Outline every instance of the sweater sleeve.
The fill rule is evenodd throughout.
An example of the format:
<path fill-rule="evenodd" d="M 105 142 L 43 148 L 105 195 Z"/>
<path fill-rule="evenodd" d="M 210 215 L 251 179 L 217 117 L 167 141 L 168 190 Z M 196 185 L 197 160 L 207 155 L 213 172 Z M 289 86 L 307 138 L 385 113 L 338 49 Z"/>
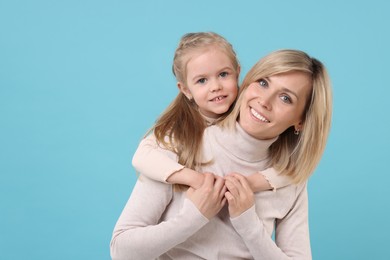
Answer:
<path fill-rule="evenodd" d="M 284 218 L 276 221 L 276 226 L 275 241 L 272 240 L 271 235 L 267 233 L 262 221 L 256 213 L 255 206 L 252 207 L 238 217 L 232 219 L 232 223 L 235 229 L 240 235 L 251 253 L 255 259 L 273 259 L 277 260 L 294 259 L 298 259 L 302 260 L 311 259 L 311 252 L 309 236 L 308 221 L 308 207 L 307 190 L 306 185 L 297 186 L 300 191 L 297 194 L 294 205 Z"/>
<path fill-rule="evenodd" d="M 202 215 L 196 207 L 189 199 L 185 199 L 182 207 L 176 216 L 166 221 L 160 222 L 161 217 L 172 198 L 172 186 L 170 185 L 155 181 L 141 175 L 135 186 L 131 195 L 124 209 L 115 226 L 110 246 L 111 256 L 113 260 L 126 259 L 154 259 L 163 254 L 173 247 L 183 242 L 206 224 L 208 223 L 208 219 Z"/>
<path fill-rule="evenodd" d="M 273 168 L 268 168 L 265 170 L 260 172 L 258 172 L 264 176 L 264 177 L 269 183 L 274 191 L 275 191 L 280 188 L 282 188 L 293 183 L 290 177 L 285 175 L 282 175 Z"/>
<path fill-rule="evenodd" d="M 137 172 L 141 173 L 146 176 L 154 180 L 166 183 L 169 176 L 175 172 L 180 170 L 185 167 L 177 162 L 176 158 L 170 157 L 166 153 L 162 152 L 162 148 L 158 145 L 154 135 L 152 134 L 142 140 L 139 145 L 132 159 L 132 163 Z"/>

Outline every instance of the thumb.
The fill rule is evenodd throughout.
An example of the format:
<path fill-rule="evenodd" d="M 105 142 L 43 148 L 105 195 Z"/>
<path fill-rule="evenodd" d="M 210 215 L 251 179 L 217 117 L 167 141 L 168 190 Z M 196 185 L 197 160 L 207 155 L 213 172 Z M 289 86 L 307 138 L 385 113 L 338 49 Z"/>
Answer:
<path fill-rule="evenodd" d="M 230 202 L 234 200 L 234 199 L 233 195 L 228 191 L 226 192 L 225 193 L 225 197 L 229 203 Z"/>

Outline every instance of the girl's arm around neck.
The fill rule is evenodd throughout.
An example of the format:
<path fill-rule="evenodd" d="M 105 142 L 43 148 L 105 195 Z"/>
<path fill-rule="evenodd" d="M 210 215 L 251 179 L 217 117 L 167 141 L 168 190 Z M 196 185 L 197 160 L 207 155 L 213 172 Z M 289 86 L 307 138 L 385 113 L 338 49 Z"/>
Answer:
<path fill-rule="evenodd" d="M 154 180 L 162 182 L 167 183 L 167 179 L 174 173 L 183 170 L 184 166 L 177 163 L 176 154 L 160 147 L 157 143 L 155 136 L 152 134 L 142 140 L 139 145 L 133 157 L 132 163 L 136 171 Z"/>

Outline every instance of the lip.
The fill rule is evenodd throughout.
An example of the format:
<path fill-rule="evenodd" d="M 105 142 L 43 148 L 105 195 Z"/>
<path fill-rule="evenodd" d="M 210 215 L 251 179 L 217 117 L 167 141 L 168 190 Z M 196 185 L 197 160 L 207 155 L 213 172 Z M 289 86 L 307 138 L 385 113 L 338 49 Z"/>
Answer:
<path fill-rule="evenodd" d="M 227 95 L 219 95 L 209 100 L 210 102 L 214 102 L 218 103 L 226 99 L 227 97 Z"/>
<path fill-rule="evenodd" d="M 257 121 L 264 123 L 270 123 L 270 120 L 262 114 L 256 110 L 252 107 L 249 107 L 249 111 L 251 116 Z"/>

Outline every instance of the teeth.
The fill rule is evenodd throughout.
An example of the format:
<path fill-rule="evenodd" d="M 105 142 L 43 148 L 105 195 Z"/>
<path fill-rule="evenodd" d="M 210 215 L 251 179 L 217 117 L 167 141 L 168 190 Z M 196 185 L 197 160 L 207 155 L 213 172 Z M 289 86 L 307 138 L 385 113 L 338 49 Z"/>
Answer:
<path fill-rule="evenodd" d="M 215 101 L 219 101 L 223 99 L 225 97 L 222 96 L 220 96 L 213 99 Z"/>
<path fill-rule="evenodd" d="M 269 120 L 268 120 L 264 117 L 258 113 L 252 108 L 250 109 L 252 110 L 250 110 L 253 116 L 254 116 L 258 119 L 263 122 L 269 123 Z"/>

